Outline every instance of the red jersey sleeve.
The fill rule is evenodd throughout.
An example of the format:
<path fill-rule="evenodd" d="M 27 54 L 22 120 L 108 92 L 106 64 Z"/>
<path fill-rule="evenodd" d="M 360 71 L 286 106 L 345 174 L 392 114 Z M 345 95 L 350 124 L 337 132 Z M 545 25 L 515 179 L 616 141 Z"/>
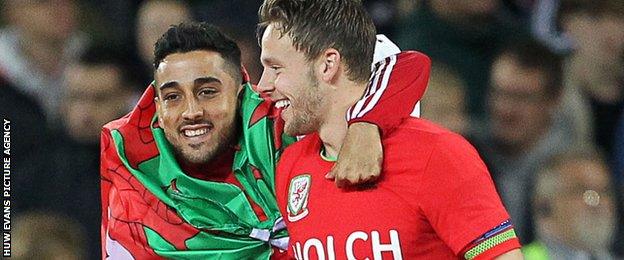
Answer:
<path fill-rule="evenodd" d="M 419 190 L 420 208 L 438 235 L 452 250 L 456 255 L 467 259 L 484 258 L 490 259 L 520 247 L 507 213 L 501 202 L 489 173 L 485 165 L 474 148 L 461 136 L 451 133 L 443 133 L 439 137 L 430 158 L 422 180 L 422 185 Z"/>
<path fill-rule="evenodd" d="M 350 124 L 358 122 L 365 122 L 376 124 L 380 129 L 382 134 L 386 134 L 400 124 L 403 119 L 413 116 L 418 117 L 418 111 L 417 104 L 424 94 L 429 78 L 431 63 L 430 58 L 420 52 L 412 51 L 407 51 L 399 54 L 390 56 L 375 65 L 371 77 L 369 84 L 362 98 L 347 111 L 347 119 Z"/>

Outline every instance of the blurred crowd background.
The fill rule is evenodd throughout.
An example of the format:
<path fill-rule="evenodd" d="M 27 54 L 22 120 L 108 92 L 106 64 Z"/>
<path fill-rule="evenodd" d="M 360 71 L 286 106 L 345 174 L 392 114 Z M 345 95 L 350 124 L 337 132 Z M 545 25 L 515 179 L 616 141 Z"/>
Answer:
<path fill-rule="evenodd" d="M 406 50 L 417 50 L 431 56 L 433 64 L 428 90 L 422 102 L 423 116 L 465 136 L 475 146 L 490 169 L 494 182 L 512 218 L 518 235 L 530 254 L 541 244 L 558 248 L 554 254 L 561 259 L 607 259 L 624 256 L 624 225 L 622 216 L 624 179 L 624 0 L 363 0 L 380 31 Z M 153 44 L 170 25 L 192 20 L 212 22 L 237 41 L 243 53 L 243 61 L 255 83 L 261 74 L 255 28 L 260 0 L 149 1 L 115 0 L 2 0 L 0 20 L 0 114 L 12 121 L 12 176 L 13 256 L 17 259 L 98 259 L 100 254 L 99 133 L 102 125 L 127 113 L 151 80 Z"/>

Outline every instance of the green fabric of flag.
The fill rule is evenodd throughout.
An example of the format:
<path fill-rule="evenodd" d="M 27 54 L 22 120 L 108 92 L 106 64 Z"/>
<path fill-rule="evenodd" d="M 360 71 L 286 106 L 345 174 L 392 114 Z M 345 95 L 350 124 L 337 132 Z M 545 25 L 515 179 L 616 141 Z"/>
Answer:
<path fill-rule="evenodd" d="M 137 140 L 127 140 L 122 131 L 113 128 L 110 132 L 119 158 L 125 167 L 146 189 L 174 211 L 186 222 L 199 231 L 195 236 L 185 241 L 186 250 L 179 250 L 156 231 L 146 226 L 143 228 L 149 245 L 159 256 L 174 259 L 268 259 L 272 251 L 271 245 L 282 247 L 287 246 L 287 233 L 281 222 L 281 217 L 275 198 L 275 167 L 283 145 L 294 143 L 295 139 L 281 134 L 281 129 L 275 130 L 274 123 L 269 114 L 272 108 L 270 103 L 266 102 L 253 91 L 250 84 L 246 82 L 242 95 L 240 114 L 242 118 L 241 134 L 232 167 L 233 173 L 243 187 L 244 191 L 232 184 L 208 181 L 194 178 L 184 173 L 175 159 L 171 144 L 166 140 L 163 129 L 158 127 L 156 112 L 151 117 L 150 129 L 159 154 L 149 159 L 134 164 L 126 155 L 127 144 Z M 247 198 L 251 199 L 262 208 L 268 219 L 260 222 Z M 143 95 L 142 99 L 153 99 L 154 91 L 150 94 Z"/>

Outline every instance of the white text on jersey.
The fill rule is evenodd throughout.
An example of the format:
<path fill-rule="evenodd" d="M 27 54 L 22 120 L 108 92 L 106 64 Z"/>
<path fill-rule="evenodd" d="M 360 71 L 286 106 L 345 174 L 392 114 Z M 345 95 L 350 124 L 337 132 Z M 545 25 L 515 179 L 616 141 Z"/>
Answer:
<path fill-rule="evenodd" d="M 335 252 L 334 237 L 330 235 L 326 239 L 325 243 L 317 238 L 311 238 L 303 243 L 303 248 L 301 243 L 297 242 L 292 245 L 295 257 L 298 260 L 318 259 L 321 260 L 335 260 L 336 255 Z M 402 260 L 402 254 L 398 232 L 395 230 L 389 230 L 390 240 L 390 244 L 383 244 L 380 240 L 380 236 L 378 231 L 372 231 L 370 237 L 370 241 L 373 253 L 373 260 L 378 260 L 382 259 L 382 251 L 392 252 L 394 260 Z M 356 259 L 354 252 L 354 245 L 357 240 L 361 240 L 365 242 L 369 241 L 369 235 L 366 233 L 361 231 L 357 231 L 350 234 L 345 241 L 345 251 L 348 260 Z M 316 252 L 316 257 L 310 255 L 311 248 L 314 248 Z M 371 260 L 367 256 L 365 260 Z"/>

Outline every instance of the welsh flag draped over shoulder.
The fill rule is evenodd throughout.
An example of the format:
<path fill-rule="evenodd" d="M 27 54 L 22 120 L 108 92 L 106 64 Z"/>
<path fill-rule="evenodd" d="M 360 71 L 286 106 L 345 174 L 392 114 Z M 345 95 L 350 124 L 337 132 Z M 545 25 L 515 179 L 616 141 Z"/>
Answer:
<path fill-rule="evenodd" d="M 135 108 L 128 115 L 105 126 L 101 138 L 102 228 L 103 258 L 120 259 L 156 259 L 161 258 L 192 259 L 268 259 L 272 253 L 272 246 L 284 249 L 287 245 L 287 234 L 277 207 L 274 192 L 275 165 L 283 144 L 292 143 L 294 139 L 281 134 L 281 127 L 275 126 L 271 116 L 272 106 L 257 95 L 245 76 L 241 113 L 243 125 L 239 143 L 240 149 L 236 152 L 232 169 L 236 178 L 244 188 L 245 192 L 234 185 L 197 179 L 184 174 L 173 156 L 172 148 L 158 124 L 154 100 L 155 90 L 153 86 L 148 87 Z M 268 219 L 261 222 L 254 212 L 247 196 L 263 209 Z"/>

